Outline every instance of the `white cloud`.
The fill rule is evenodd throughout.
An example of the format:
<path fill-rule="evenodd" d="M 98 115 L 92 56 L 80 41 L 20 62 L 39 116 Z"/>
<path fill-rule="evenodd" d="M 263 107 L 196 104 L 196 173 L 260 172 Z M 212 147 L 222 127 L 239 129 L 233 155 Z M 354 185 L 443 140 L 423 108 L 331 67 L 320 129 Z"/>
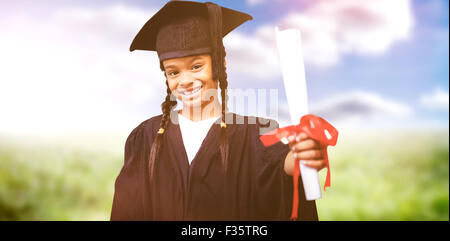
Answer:
<path fill-rule="evenodd" d="M 0 53 L 0 65 L 2 69 L 0 73 L 0 91 L 1 131 L 26 132 L 43 132 L 76 131 L 80 130 L 95 131 L 122 129 L 129 129 L 139 121 L 143 121 L 144 114 L 159 111 L 159 104 L 154 106 L 155 101 L 162 101 L 165 88 L 163 76 L 160 71 L 157 58 L 154 54 L 139 52 L 129 53 L 128 48 L 135 34 L 154 12 L 154 10 L 141 10 L 117 4 L 112 6 L 92 9 L 72 8 L 59 9 L 44 16 L 20 14 L 3 19 L 0 28 Z"/>
<path fill-rule="evenodd" d="M 413 111 L 411 107 L 404 103 L 386 98 L 378 94 L 359 90 L 350 91 L 350 92 L 332 96 L 316 104 L 311 106 L 311 112 L 316 113 L 321 116 L 325 116 L 330 119 L 336 120 L 359 119 L 377 118 L 396 117 L 406 117 L 411 115 Z"/>
<path fill-rule="evenodd" d="M 394 119 L 402 119 L 410 117 L 413 113 L 413 109 L 408 104 L 387 98 L 376 93 L 358 90 L 348 92 L 328 97 L 318 102 L 312 103 L 310 106 L 310 112 L 327 120 L 338 125 L 360 122 L 371 121 L 381 121 L 383 122 Z M 289 112 L 286 104 L 280 104 L 279 116 L 282 123 L 287 125 L 289 122 Z"/>
<path fill-rule="evenodd" d="M 276 24 L 281 28 L 297 28 L 301 30 L 305 61 L 319 65 L 332 65 L 338 63 L 341 57 L 345 54 L 375 55 L 384 53 L 389 49 L 398 41 L 408 39 L 410 36 L 413 23 L 413 18 L 410 3 L 408 0 L 391 1 L 387 0 L 374 1 L 370 0 L 341 0 L 339 1 L 317 1 L 310 5 L 304 12 L 298 13 L 293 13 L 283 18 Z"/>
<path fill-rule="evenodd" d="M 227 53 L 227 72 L 231 75 L 246 76 L 247 81 L 252 82 L 252 81 L 259 82 L 262 80 L 272 80 L 277 77 L 281 76 L 278 54 L 274 46 L 266 43 L 259 38 L 254 36 L 250 36 L 239 32 L 233 32 L 224 38 L 224 43 Z"/>
<path fill-rule="evenodd" d="M 312 1 L 310 0 L 246 0 L 247 4 L 251 6 L 256 6 L 266 4 L 270 2 L 271 3 L 276 2 L 276 4 L 285 4 L 290 2 L 296 4 L 301 2 Z M 311 0 L 313 1 L 315 0 Z"/>
<path fill-rule="evenodd" d="M 428 109 L 433 110 L 444 110 L 448 111 L 449 109 L 449 92 L 443 90 L 439 88 L 436 88 L 433 93 L 426 94 L 420 97 L 420 101 L 421 105 Z"/>
<path fill-rule="evenodd" d="M 257 75 L 256 69 L 265 71 L 270 78 L 277 75 L 279 70 L 275 68 L 279 65 L 274 35 L 274 27 L 279 25 L 280 29 L 295 28 L 302 30 L 302 45 L 305 62 L 317 66 L 326 67 L 338 64 L 344 55 L 353 54 L 366 56 L 383 54 L 390 49 L 398 42 L 410 38 L 414 22 L 410 0 L 398 0 L 394 1 L 384 0 L 375 1 L 371 0 L 347 0 L 331 1 L 319 0 L 317 1 L 310 1 L 305 6 L 305 10 L 301 12 L 293 12 L 271 24 L 262 25 L 251 35 L 241 37 L 240 41 L 231 39 L 236 36 L 230 36 L 230 41 L 238 43 L 231 48 L 244 52 L 238 56 L 246 55 L 253 56 L 255 62 L 250 62 L 252 66 L 246 69 L 240 68 L 240 71 L 250 74 Z M 262 53 L 267 54 L 269 57 L 260 57 Z"/>
<path fill-rule="evenodd" d="M 266 2 L 266 0 L 247 0 L 247 3 L 252 6 L 258 5 L 262 4 Z"/>

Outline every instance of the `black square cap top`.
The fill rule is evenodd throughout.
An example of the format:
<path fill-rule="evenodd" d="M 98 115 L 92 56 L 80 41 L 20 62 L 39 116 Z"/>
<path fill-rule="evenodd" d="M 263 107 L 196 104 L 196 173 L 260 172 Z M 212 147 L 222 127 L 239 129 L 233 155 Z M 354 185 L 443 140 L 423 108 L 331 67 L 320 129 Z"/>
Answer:
<path fill-rule="evenodd" d="M 130 47 L 130 51 L 139 50 L 157 51 L 161 61 L 165 59 L 207 53 L 211 52 L 209 21 L 207 3 L 187 1 L 170 1 L 163 6 L 160 10 L 147 21 L 135 37 Z M 253 18 L 248 14 L 220 6 L 222 13 L 222 37 L 226 36 L 231 31 L 243 23 Z"/>

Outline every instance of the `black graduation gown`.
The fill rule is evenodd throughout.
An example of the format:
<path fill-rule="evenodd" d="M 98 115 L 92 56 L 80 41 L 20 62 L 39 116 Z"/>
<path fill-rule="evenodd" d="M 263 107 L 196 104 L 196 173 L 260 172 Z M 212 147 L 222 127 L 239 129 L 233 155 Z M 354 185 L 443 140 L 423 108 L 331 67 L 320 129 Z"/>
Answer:
<path fill-rule="evenodd" d="M 289 146 L 281 143 L 265 147 L 260 140 L 260 130 L 267 131 L 278 127 L 278 123 L 273 120 L 243 116 L 232 113 L 226 113 L 233 118 L 235 124 L 227 124 L 227 128 L 230 146 L 228 177 L 223 174 L 219 147 L 220 127 L 220 119 L 212 125 L 193 161 L 189 164 L 183 142 L 179 125 L 169 121 L 168 127 L 163 135 L 162 144 L 159 157 L 156 161 L 153 182 L 149 182 L 148 162 L 149 152 L 153 139 L 156 137 L 162 115 L 158 115 L 143 122 L 133 130 L 126 141 L 124 165 L 115 182 L 115 190 L 111 216 L 111 220 L 253 220 L 289 220 L 292 208 L 293 183 L 291 177 L 284 172 L 284 161 L 289 151 Z M 299 184 L 299 220 L 318 220 L 315 201 L 306 201 L 300 177 Z M 244 118 L 242 125 L 235 122 L 240 118 Z M 271 125 L 264 125 L 268 120 Z M 172 117 L 178 118 L 176 112 Z"/>

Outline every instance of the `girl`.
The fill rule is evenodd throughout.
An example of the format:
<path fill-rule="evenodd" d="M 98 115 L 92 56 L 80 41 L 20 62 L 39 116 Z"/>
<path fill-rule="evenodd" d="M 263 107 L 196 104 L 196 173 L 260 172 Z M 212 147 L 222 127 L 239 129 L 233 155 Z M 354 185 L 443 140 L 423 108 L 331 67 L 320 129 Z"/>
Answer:
<path fill-rule="evenodd" d="M 325 167 L 319 143 L 302 134 L 290 137 L 289 146 L 279 143 L 265 148 L 258 137 L 264 132 L 278 127 L 277 121 L 238 115 L 227 111 L 227 80 L 225 54 L 222 38 L 239 25 L 253 18 L 249 15 L 213 4 L 182 1 L 170 1 L 147 22 L 136 36 L 130 48 L 131 52 L 136 49 L 156 51 L 160 60 L 160 66 L 166 78 L 167 96 L 162 105 L 162 113 L 143 122 L 130 133 L 125 145 L 125 163 L 116 181 L 111 220 L 290 220 L 293 192 L 292 177 L 295 157 L 310 161 L 305 164 L 319 170 Z M 299 220 L 317 220 L 315 201 L 306 201 L 300 178 L 299 191 Z M 182 101 L 183 107 L 179 112 L 173 110 L 177 103 L 176 98 Z M 219 86 L 221 103 L 218 95 Z"/>

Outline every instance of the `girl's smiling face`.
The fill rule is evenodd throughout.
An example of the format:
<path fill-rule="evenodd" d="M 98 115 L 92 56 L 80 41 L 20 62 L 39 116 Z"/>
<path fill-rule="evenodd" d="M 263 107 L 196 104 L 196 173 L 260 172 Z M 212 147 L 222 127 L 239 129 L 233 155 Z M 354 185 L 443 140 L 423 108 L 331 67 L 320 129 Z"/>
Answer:
<path fill-rule="evenodd" d="M 169 88 L 176 97 L 183 102 L 183 106 L 188 107 L 203 107 L 217 99 L 217 87 L 218 89 L 217 81 L 214 81 L 212 77 L 212 62 L 211 57 L 208 53 L 204 55 L 200 55 L 169 59 L 163 61 L 164 71 L 167 78 Z"/>

